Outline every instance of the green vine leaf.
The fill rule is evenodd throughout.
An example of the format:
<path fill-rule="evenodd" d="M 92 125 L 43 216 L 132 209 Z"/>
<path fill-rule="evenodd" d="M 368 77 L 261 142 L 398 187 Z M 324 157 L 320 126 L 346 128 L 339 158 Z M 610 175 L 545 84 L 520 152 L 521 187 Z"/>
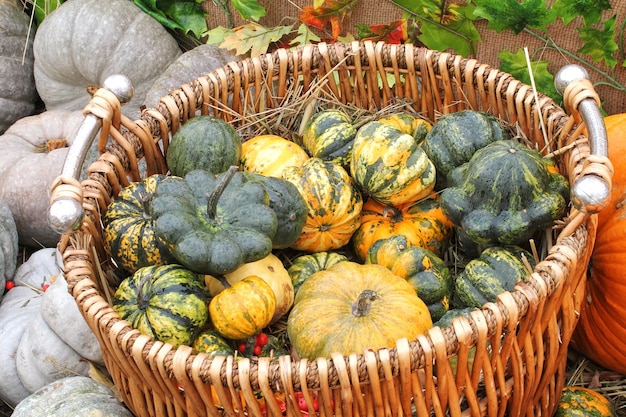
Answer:
<path fill-rule="evenodd" d="M 587 25 L 599 22 L 603 11 L 608 10 L 612 8 L 609 0 L 556 0 L 551 7 L 562 21 L 566 24 L 570 23 L 575 18 L 581 15 L 586 25 Z"/>
<path fill-rule="evenodd" d="M 512 30 L 516 34 L 520 33 L 524 28 L 529 27 L 547 31 L 547 25 L 555 21 L 556 17 L 556 13 L 548 7 L 545 0 L 474 0 L 477 5 L 475 12 L 477 16 L 487 19 L 489 22 L 487 27 L 497 32 L 501 32 L 508 29 Z"/>
<path fill-rule="evenodd" d="M 416 38 L 429 48 L 442 51 L 448 49 L 454 50 L 458 54 L 465 56 L 475 52 L 475 43 L 480 41 L 480 35 L 474 24 L 476 18 L 474 14 L 475 6 L 469 3 L 464 5 L 433 0 L 393 0 L 393 2 L 401 8 L 420 24 L 419 33 Z M 409 38 L 413 37 L 409 33 Z"/>
<path fill-rule="evenodd" d="M 591 56 L 594 62 L 599 62 L 603 61 L 608 67 L 612 68 L 616 66 L 617 61 L 613 54 L 619 49 L 615 41 L 615 27 L 616 15 L 605 21 L 603 30 L 599 30 L 592 27 L 586 27 L 578 29 L 580 36 L 584 43 L 583 47 L 577 51 L 581 54 L 587 54 Z"/>
<path fill-rule="evenodd" d="M 517 79 L 528 85 L 532 85 L 531 77 L 528 68 L 526 57 L 523 49 L 519 49 L 516 53 L 506 50 L 501 52 L 498 56 L 501 61 L 500 69 L 510 74 Z M 562 103 L 562 97 L 557 91 L 554 85 L 554 77 L 548 70 L 548 62 L 544 61 L 531 61 L 530 64 L 532 71 L 536 90 L 552 98 L 557 103 Z"/>
<path fill-rule="evenodd" d="M 231 3 L 234 9 L 237 10 L 244 20 L 252 20 L 258 22 L 260 18 L 266 15 L 266 9 L 259 4 L 257 0 L 231 0 Z"/>
<path fill-rule="evenodd" d="M 150 15 L 165 27 L 174 30 L 179 30 L 186 34 L 190 32 L 198 39 L 207 28 L 206 21 L 206 14 L 203 9 L 201 3 L 195 0 L 134 0 L 135 4 L 146 13 Z"/>

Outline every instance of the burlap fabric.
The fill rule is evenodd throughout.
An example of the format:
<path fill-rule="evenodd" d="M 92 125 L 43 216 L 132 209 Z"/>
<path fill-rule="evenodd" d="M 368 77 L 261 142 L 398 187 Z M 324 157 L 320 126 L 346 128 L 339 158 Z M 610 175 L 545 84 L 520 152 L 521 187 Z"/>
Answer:
<path fill-rule="evenodd" d="M 568 57 L 553 49 L 546 48 L 542 42 L 530 35 L 522 33 L 517 35 L 510 31 L 499 33 L 486 29 L 486 22 L 477 22 L 482 41 L 478 43 L 475 58 L 480 62 L 496 67 L 500 66 L 498 54 L 505 49 L 515 52 L 521 48 L 527 47 L 534 60 L 549 61 L 549 71 L 553 73 L 568 63 L 575 63 L 574 59 Z M 353 26 L 358 23 L 367 24 L 385 24 L 402 17 L 402 11 L 389 0 L 360 0 L 350 16 L 346 19 L 343 26 L 352 33 L 357 33 Z M 312 0 L 258 0 L 267 9 L 267 15 L 260 20 L 261 24 L 268 26 L 293 23 L 298 16 L 300 7 L 312 4 Z M 590 75 L 603 102 L 603 109 L 608 114 L 626 112 L 626 92 L 600 83 L 606 80 L 600 74 L 588 68 Z M 548 27 L 550 34 L 557 44 L 566 50 L 574 52 L 579 50 L 582 45 L 578 35 L 578 30 L 583 22 L 578 18 L 566 26 L 559 21 Z M 212 1 L 205 1 L 204 6 L 209 13 L 208 22 L 210 27 L 227 24 L 224 12 Z M 605 12 L 605 18 L 617 13 L 616 31 L 618 31 L 626 17 L 626 0 L 610 0 L 613 10 Z M 626 68 L 622 68 L 623 62 L 619 56 L 619 63 L 613 71 L 600 63 L 594 64 L 601 70 L 613 76 L 619 85 L 626 86 Z M 242 23 L 236 12 L 232 11 L 235 25 Z"/>

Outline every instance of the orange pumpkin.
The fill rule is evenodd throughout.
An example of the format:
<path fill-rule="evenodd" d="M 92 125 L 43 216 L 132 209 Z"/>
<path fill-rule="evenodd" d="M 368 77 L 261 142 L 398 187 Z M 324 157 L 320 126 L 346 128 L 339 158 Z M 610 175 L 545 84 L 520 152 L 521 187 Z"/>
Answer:
<path fill-rule="evenodd" d="M 380 239 L 384 239 L 399 235 L 405 236 L 409 244 L 426 249 L 440 256 L 445 245 L 453 230 L 453 224 L 442 211 L 437 198 L 431 197 L 396 207 L 379 203 L 372 199 L 368 199 L 363 206 L 361 217 L 361 224 L 353 236 L 353 244 L 356 256 L 362 261 L 366 258 L 369 249 L 373 243 Z"/>
<path fill-rule="evenodd" d="M 611 197 L 608 206 L 598 213 L 596 241 L 590 262 L 591 266 L 586 288 L 587 294 L 581 309 L 579 322 L 573 335 L 573 347 L 592 360 L 606 368 L 622 373 L 626 373 L 626 305 L 623 300 L 626 289 L 626 263 L 623 258 L 626 250 L 626 166 L 619 163 L 626 153 L 626 113 L 609 116 L 605 118 L 608 139 L 609 159 L 614 163 Z"/>

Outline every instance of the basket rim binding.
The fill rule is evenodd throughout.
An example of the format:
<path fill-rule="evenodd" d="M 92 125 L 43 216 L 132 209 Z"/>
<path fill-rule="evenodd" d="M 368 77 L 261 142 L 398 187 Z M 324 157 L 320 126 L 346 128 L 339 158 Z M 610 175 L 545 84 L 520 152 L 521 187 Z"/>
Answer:
<path fill-rule="evenodd" d="M 556 131 L 560 148 L 569 146 L 578 139 L 583 139 L 579 120 L 568 115 L 550 99 L 540 94 L 538 105 L 529 86 L 501 71 L 455 55 L 411 46 L 364 42 L 310 45 L 294 51 L 279 50 L 267 55 L 230 63 L 171 92 L 154 108 L 145 110 L 140 120 L 132 121 L 123 116 L 111 117 L 110 131 L 100 137 L 102 157 L 89 167 L 89 178 L 81 183 L 83 203 L 87 214 L 80 230 L 63 235 L 59 247 L 63 255 L 69 291 L 74 295 L 84 315 L 97 319 L 89 325 L 106 333 L 116 331 L 119 345 L 117 355 L 142 359 L 149 369 L 148 357 L 157 352 L 165 374 L 174 375 L 191 394 L 193 383 L 190 378 L 199 378 L 206 384 L 219 378 L 221 386 L 238 389 L 248 384 L 253 390 L 262 390 L 255 376 L 263 371 L 285 391 L 322 389 L 321 375 L 331 388 L 342 386 L 337 368 L 352 370 L 360 383 L 369 383 L 376 373 L 380 379 L 406 371 L 407 364 L 411 372 L 429 367 L 435 362 L 473 346 L 498 333 L 519 331 L 519 320 L 545 307 L 546 300 L 561 290 L 571 270 L 575 269 L 594 226 L 588 222 L 594 217 L 571 210 L 567 225 L 545 259 L 540 262 L 526 282 L 518 285 L 514 291 L 501 294 L 498 300 L 472 313 L 471 319 L 460 319 L 447 329 L 434 328 L 428 334 L 412 341 L 399 340 L 396 347 L 375 352 L 296 362 L 282 356 L 276 364 L 261 358 L 257 364 L 246 360 L 233 361 L 232 357 L 210 360 L 206 354 L 191 355 L 190 348 L 184 346 L 174 349 L 143 335 L 121 320 L 99 293 L 101 286 L 94 279 L 102 253 L 95 257 L 88 247 L 98 234 L 99 216 L 107 206 L 109 198 L 130 182 L 140 180 L 137 159 L 151 157 L 160 169 L 163 162 L 156 142 L 160 141 L 166 153 L 168 136 L 197 111 L 219 113 L 227 119 L 232 116 L 226 114 L 233 87 L 236 95 L 242 78 L 259 86 L 267 73 L 280 84 L 290 75 L 302 75 L 305 84 L 316 77 L 317 71 L 334 72 L 346 71 L 343 65 L 383 72 L 386 66 L 401 67 L 409 77 L 424 68 L 435 71 L 443 84 L 456 84 L 468 79 L 482 80 L 473 94 L 488 97 L 491 106 L 504 116 L 536 120 L 539 107 L 548 130 Z M 587 170 L 585 163 L 588 152 L 585 145 L 577 142 L 569 162 L 576 167 L 568 171 L 570 181 Z M 376 107 L 394 95 L 394 88 L 383 80 L 380 95 L 360 87 L 361 99 Z M 433 120 L 437 109 L 456 110 L 455 96 L 444 94 L 439 103 L 422 103 Z M 407 60 L 417 62 L 420 68 L 405 68 Z M 478 98 L 469 94 L 470 106 L 478 106 Z M 341 100 L 351 101 L 356 99 L 340 95 Z M 428 67 L 428 59 L 439 65 Z M 114 140 L 106 144 L 109 132 Z"/>

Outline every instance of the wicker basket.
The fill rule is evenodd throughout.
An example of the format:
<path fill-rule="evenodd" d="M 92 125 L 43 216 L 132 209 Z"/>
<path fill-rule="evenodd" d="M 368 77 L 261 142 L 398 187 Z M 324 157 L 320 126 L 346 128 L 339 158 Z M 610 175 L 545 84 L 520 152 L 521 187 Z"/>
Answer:
<path fill-rule="evenodd" d="M 286 356 L 270 361 L 194 355 L 189 347 L 174 348 L 139 333 L 115 313 L 108 301 L 113 288 L 107 277 L 116 270 L 104 251 L 101 217 L 121 188 L 154 172 L 167 173 L 165 159 L 169 138 L 184 122 L 198 114 L 213 114 L 228 120 L 245 134 L 249 115 L 305 110 L 288 105 L 297 97 L 332 101 L 371 111 L 399 102 L 433 121 L 440 115 L 467 108 L 487 111 L 513 124 L 541 151 L 556 151 L 559 167 L 571 182 L 590 171 L 610 182 L 610 162 L 604 158 L 592 158 L 576 104 L 583 98 L 598 99 L 589 82 L 565 91 L 566 112 L 549 98 L 534 94 L 531 88 L 507 74 L 473 60 L 408 45 L 355 42 L 351 44 L 315 45 L 296 50 L 280 50 L 268 55 L 229 64 L 170 92 L 156 108 L 145 110 L 140 120 L 132 121 L 119 114 L 119 102 L 100 88 L 85 111 L 103 118 L 99 160 L 90 165 L 88 178 L 81 183 L 62 174 L 53 187 L 52 202 L 68 197 L 82 204 L 85 214 L 79 229 L 64 234 L 59 244 L 71 293 L 101 344 L 107 368 L 124 402 L 138 416 L 162 416 L 283 415 L 274 393 L 285 394 L 288 416 L 301 416 L 293 394 L 301 391 L 307 400 L 317 395 L 321 416 L 395 416 L 416 414 L 420 416 L 550 416 L 555 409 L 564 383 L 567 349 L 584 293 L 585 273 L 595 235 L 596 217 L 572 209 L 557 226 L 548 254 L 524 283 L 473 313 L 470 319 L 456 319 L 450 328 L 436 328 L 413 341 L 399 340 L 393 349 L 298 362 Z M 467 359 L 470 348 L 476 347 L 473 361 Z M 264 412 L 259 397 L 264 397 Z"/>

